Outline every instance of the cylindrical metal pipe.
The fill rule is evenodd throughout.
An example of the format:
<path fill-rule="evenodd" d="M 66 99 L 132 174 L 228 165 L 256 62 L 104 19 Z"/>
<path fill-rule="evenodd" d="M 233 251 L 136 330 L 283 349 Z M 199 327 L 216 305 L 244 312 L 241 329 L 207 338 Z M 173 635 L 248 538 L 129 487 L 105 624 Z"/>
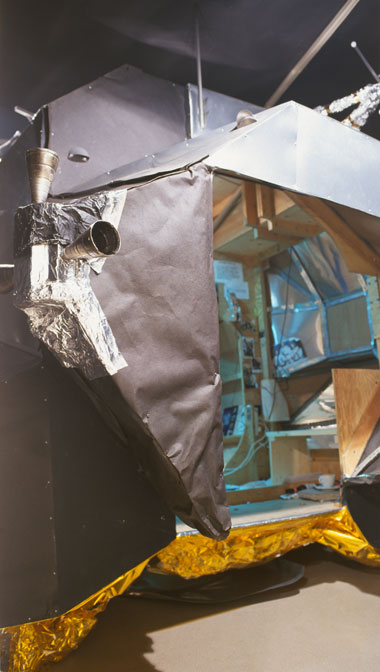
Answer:
<path fill-rule="evenodd" d="M 121 242 L 119 234 L 116 228 L 110 223 L 103 220 L 98 220 L 93 224 L 72 243 L 65 248 L 61 256 L 66 260 L 95 258 L 111 256 L 119 251 Z"/>
<path fill-rule="evenodd" d="M 26 155 L 32 201 L 39 203 L 47 200 L 50 188 L 59 163 L 59 157 L 54 151 L 44 148 L 39 147 L 27 150 Z"/>
<path fill-rule="evenodd" d="M 195 8 L 195 22 L 196 44 L 196 52 L 197 74 L 198 96 L 198 107 L 199 121 L 200 127 L 202 130 L 205 126 L 204 104 L 203 97 L 202 72 L 201 59 L 200 34 L 200 10 L 199 3 L 196 3 Z"/>
<path fill-rule="evenodd" d="M 14 283 L 14 265 L 4 264 L 0 264 L 0 294 L 8 293 L 13 289 Z"/>

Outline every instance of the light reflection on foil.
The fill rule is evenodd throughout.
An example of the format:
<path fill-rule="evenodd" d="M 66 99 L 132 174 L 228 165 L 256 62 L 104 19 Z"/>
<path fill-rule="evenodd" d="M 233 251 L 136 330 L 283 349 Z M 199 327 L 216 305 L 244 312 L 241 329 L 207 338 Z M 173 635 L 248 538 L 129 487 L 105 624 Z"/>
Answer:
<path fill-rule="evenodd" d="M 217 541 L 195 534 L 179 536 L 164 549 L 158 553 L 159 568 L 167 572 L 177 574 L 184 578 L 190 579 L 227 570 L 246 566 L 270 560 L 302 546 L 316 542 L 326 545 L 343 555 L 367 565 L 380 566 L 380 549 L 373 548 L 364 537 L 345 507 L 334 512 L 237 528 L 233 528 L 228 538 L 222 541 Z"/>
<path fill-rule="evenodd" d="M 326 106 L 318 106 L 315 110 L 325 115 L 335 114 L 343 111 L 353 105 L 358 105 L 343 121 L 344 124 L 352 127 L 358 129 L 365 125 L 369 118 L 376 110 L 380 103 L 380 83 L 370 84 L 360 89 L 356 92 L 334 101 Z"/>
<path fill-rule="evenodd" d="M 89 380 L 108 374 L 112 375 L 127 365 L 118 348 L 110 327 L 91 286 L 90 279 L 91 269 L 100 274 L 106 259 L 65 261 L 61 258 L 64 245 L 72 242 L 74 238 L 100 217 L 106 217 L 117 229 L 127 194 L 126 189 L 113 192 L 99 194 L 71 203 L 49 203 L 35 204 L 20 208 L 16 215 L 14 305 L 28 315 L 30 328 L 33 335 L 41 340 L 56 356 L 63 365 L 80 369 Z"/>
<path fill-rule="evenodd" d="M 79 368 L 89 380 L 108 374 L 112 375 L 127 365 L 119 350 L 109 325 L 90 284 L 90 266 L 84 260 L 64 261 L 61 257 L 62 246 L 58 245 L 43 245 L 31 245 L 30 254 L 15 259 L 15 286 L 14 305 L 28 315 L 30 328 L 33 335 L 41 340 L 57 357 L 64 366 Z"/>

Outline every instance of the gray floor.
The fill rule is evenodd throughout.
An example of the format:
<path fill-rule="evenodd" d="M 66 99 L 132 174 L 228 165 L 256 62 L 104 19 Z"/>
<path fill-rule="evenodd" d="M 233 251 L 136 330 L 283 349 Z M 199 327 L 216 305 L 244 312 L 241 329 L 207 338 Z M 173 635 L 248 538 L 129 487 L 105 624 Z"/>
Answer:
<path fill-rule="evenodd" d="M 305 578 L 296 584 L 243 602 L 219 606 L 195 605 L 128 598 L 117 598 L 113 600 L 93 631 L 77 650 L 64 660 L 52 667 L 52 672 L 174 672 L 278 672 L 378 672 L 380 665 L 380 571 L 348 561 L 318 545 L 314 545 L 292 553 L 287 557 L 305 565 Z"/>

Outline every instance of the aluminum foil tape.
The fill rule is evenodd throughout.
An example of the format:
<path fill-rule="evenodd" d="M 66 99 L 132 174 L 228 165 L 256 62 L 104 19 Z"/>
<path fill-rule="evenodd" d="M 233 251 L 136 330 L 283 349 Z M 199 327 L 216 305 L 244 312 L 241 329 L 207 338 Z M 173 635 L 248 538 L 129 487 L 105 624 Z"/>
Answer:
<path fill-rule="evenodd" d="M 365 125 L 369 118 L 376 110 L 380 103 L 380 83 L 367 85 L 356 92 L 334 101 L 326 106 L 318 106 L 315 110 L 325 115 L 336 114 L 354 105 L 358 106 L 343 120 L 344 124 L 352 127 L 358 129 Z"/>
<path fill-rule="evenodd" d="M 15 281 L 14 304 L 28 315 L 31 333 L 41 340 L 57 357 L 64 366 L 78 368 L 89 380 L 108 374 L 112 375 L 127 364 L 120 352 L 102 309 L 91 287 L 90 276 L 91 270 L 100 273 L 105 259 L 94 260 L 89 263 L 85 260 L 63 260 L 62 255 L 63 248 L 73 241 L 94 222 L 104 217 L 117 227 L 126 197 L 126 190 L 95 195 L 72 203 L 36 203 L 18 209 L 15 222 Z"/>

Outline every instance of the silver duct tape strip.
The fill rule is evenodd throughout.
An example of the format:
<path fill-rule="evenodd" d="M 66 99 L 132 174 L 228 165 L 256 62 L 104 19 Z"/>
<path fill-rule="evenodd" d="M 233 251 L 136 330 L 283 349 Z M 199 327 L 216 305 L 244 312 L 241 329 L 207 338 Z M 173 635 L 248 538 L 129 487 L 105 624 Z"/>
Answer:
<path fill-rule="evenodd" d="M 15 257 L 15 282 L 14 305 L 28 315 L 31 332 L 45 344 L 57 357 L 64 366 L 79 368 L 88 379 L 94 379 L 108 374 L 112 375 L 128 364 L 120 353 L 110 327 L 91 286 L 90 279 L 91 268 L 99 274 L 106 259 L 95 260 L 90 264 L 83 260 L 67 261 L 62 260 L 62 245 L 58 243 L 31 244 L 23 256 Z M 99 195 L 101 203 L 106 202 L 102 214 L 118 228 L 127 193 L 126 189 Z M 75 209 L 75 203 L 71 203 L 68 208 Z M 94 208 L 98 199 L 94 196 Z M 56 208 L 65 208 L 64 203 Z"/>
<path fill-rule="evenodd" d="M 372 113 L 375 112 L 380 103 L 380 83 L 376 83 L 365 86 L 356 92 L 334 101 L 327 106 L 320 106 L 314 109 L 319 112 L 325 115 L 334 114 L 338 113 L 353 105 L 358 106 L 341 122 L 358 129 L 365 125 Z"/>

